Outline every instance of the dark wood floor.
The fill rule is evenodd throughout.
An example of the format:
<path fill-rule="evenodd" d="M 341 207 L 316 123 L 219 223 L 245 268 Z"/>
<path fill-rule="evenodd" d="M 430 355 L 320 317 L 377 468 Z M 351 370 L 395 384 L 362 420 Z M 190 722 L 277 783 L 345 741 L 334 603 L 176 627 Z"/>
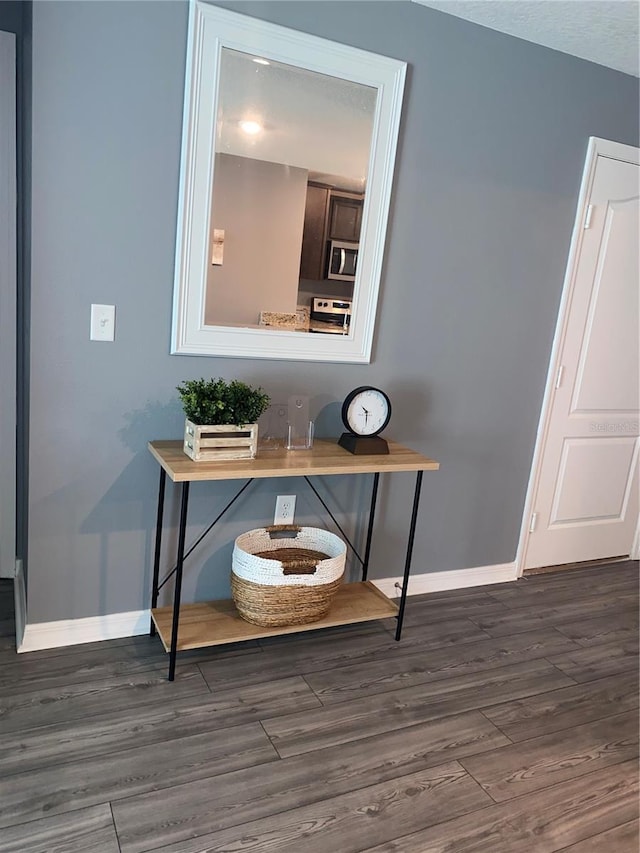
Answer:
<path fill-rule="evenodd" d="M 410 598 L 402 642 L 393 641 L 391 620 L 182 655 L 175 683 L 165 681 L 167 660 L 157 639 L 142 637 L 16 656 L 11 635 L 13 624 L 10 583 L 0 584 L 0 852 L 5 853 L 142 853 L 147 850 L 168 853 L 392 853 L 638 853 L 638 563 L 629 562 L 527 578 L 515 583 Z"/>

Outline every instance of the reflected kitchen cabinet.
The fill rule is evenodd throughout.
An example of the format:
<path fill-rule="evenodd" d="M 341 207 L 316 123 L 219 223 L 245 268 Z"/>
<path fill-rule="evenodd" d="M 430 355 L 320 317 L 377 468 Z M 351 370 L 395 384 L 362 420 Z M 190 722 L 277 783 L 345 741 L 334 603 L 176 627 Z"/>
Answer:
<path fill-rule="evenodd" d="M 328 240 L 359 241 L 364 195 L 334 189 L 324 185 L 308 182 L 301 256 L 300 275 L 301 279 L 322 280 L 327 278 L 327 256 Z"/>
<path fill-rule="evenodd" d="M 301 253 L 300 274 L 301 279 L 319 280 L 324 277 L 325 231 L 327 217 L 328 195 L 328 188 L 310 183 L 307 186 L 307 192 Z"/>
<path fill-rule="evenodd" d="M 327 239 L 334 239 L 355 242 L 359 241 L 364 195 L 358 194 L 331 191 L 329 195 L 329 211 Z"/>

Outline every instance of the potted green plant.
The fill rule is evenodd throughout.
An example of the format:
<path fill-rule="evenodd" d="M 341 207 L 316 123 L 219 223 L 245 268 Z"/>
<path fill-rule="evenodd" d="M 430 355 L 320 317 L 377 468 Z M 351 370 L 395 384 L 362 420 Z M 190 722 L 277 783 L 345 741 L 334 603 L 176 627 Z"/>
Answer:
<path fill-rule="evenodd" d="M 254 388 L 238 380 L 227 382 L 223 379 L 201 379 L 185 380 L 177 389 L 186 415 L 184 442 L 184 452 L 195 461 L 229 460 L 255 457 L 257 450 L 258 429 L 257 420 L 270 404 L 270 397 L 260 388 Z"/>

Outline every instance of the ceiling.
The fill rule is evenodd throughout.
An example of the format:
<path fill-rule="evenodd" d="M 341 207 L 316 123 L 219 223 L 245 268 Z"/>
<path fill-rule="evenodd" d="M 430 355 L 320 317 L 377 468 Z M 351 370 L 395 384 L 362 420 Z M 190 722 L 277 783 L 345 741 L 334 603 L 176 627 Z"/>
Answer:
<path fill-rule="evenodd" d="M 418 3 L 501 32 L 503 32 L 640 78 L 640 36 L 639 32 L 640 0 L 412 0 Z"/>
<path fill-rule="evenodd" d="M 366 183 L 376 106 L 377 89 L 358 83 L 225 47 L 221 51 L 219 93 L 215 148 L 218 152 L 306 169 L 313 179 L 362 192 Z M 246 121 L 255 123 L 254 133 L 249 133 L 243 126 Z"/>

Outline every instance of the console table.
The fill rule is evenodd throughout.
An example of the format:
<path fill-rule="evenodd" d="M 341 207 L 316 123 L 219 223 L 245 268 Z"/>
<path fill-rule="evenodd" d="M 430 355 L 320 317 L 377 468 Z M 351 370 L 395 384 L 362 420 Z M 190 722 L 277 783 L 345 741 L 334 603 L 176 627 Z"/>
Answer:
<path fill-rule="evenodd" d="M 329 440 L 316 440 L 312 449 L 303 451 L 259 450 L 256 458 L 223 462 L 194 462 L 184 454 L 181 440 L 149 442 L 149 450 L 160 466 L 151 608 L 151 635 L 157 631 L 169 656 L 168 680 L 174 680 L 177 651 L 385 618 L 397 617 L 396 640 L 400 639 L 406 600 L 423 471 L 439 469 L 439 463 L 390 440 L 388 455 L 353 455 Z M 184 560 L 213 528 L 254 479 L 271 477 L 304 477 L 341 533 L 351 551 L 362 566 L 362 581 L 342 585 L 327 616 L 319 621 L 302 625 L 268 628 L 253 625 L 240 617 L 231 600 L 181 605 L 181 591 Z M 367 580 L 380 473 L 416 472 L 416 479 L 409 525 L 403 580 L 398 606 Z M 311 481 L 309 477 L 371 473 L 373 478 L 364 555 L 360 555 Z M 190 482 L 216 480 L 246 480 L 239 490 L 187 551 L 185 544 Z M 176 560 L 174 567 L 160 581 L 160 566 L 166 481 L 167 476 L 182 489 Z M 175 574 L 173 606 L 157 607 L 159 590 Z"/>

